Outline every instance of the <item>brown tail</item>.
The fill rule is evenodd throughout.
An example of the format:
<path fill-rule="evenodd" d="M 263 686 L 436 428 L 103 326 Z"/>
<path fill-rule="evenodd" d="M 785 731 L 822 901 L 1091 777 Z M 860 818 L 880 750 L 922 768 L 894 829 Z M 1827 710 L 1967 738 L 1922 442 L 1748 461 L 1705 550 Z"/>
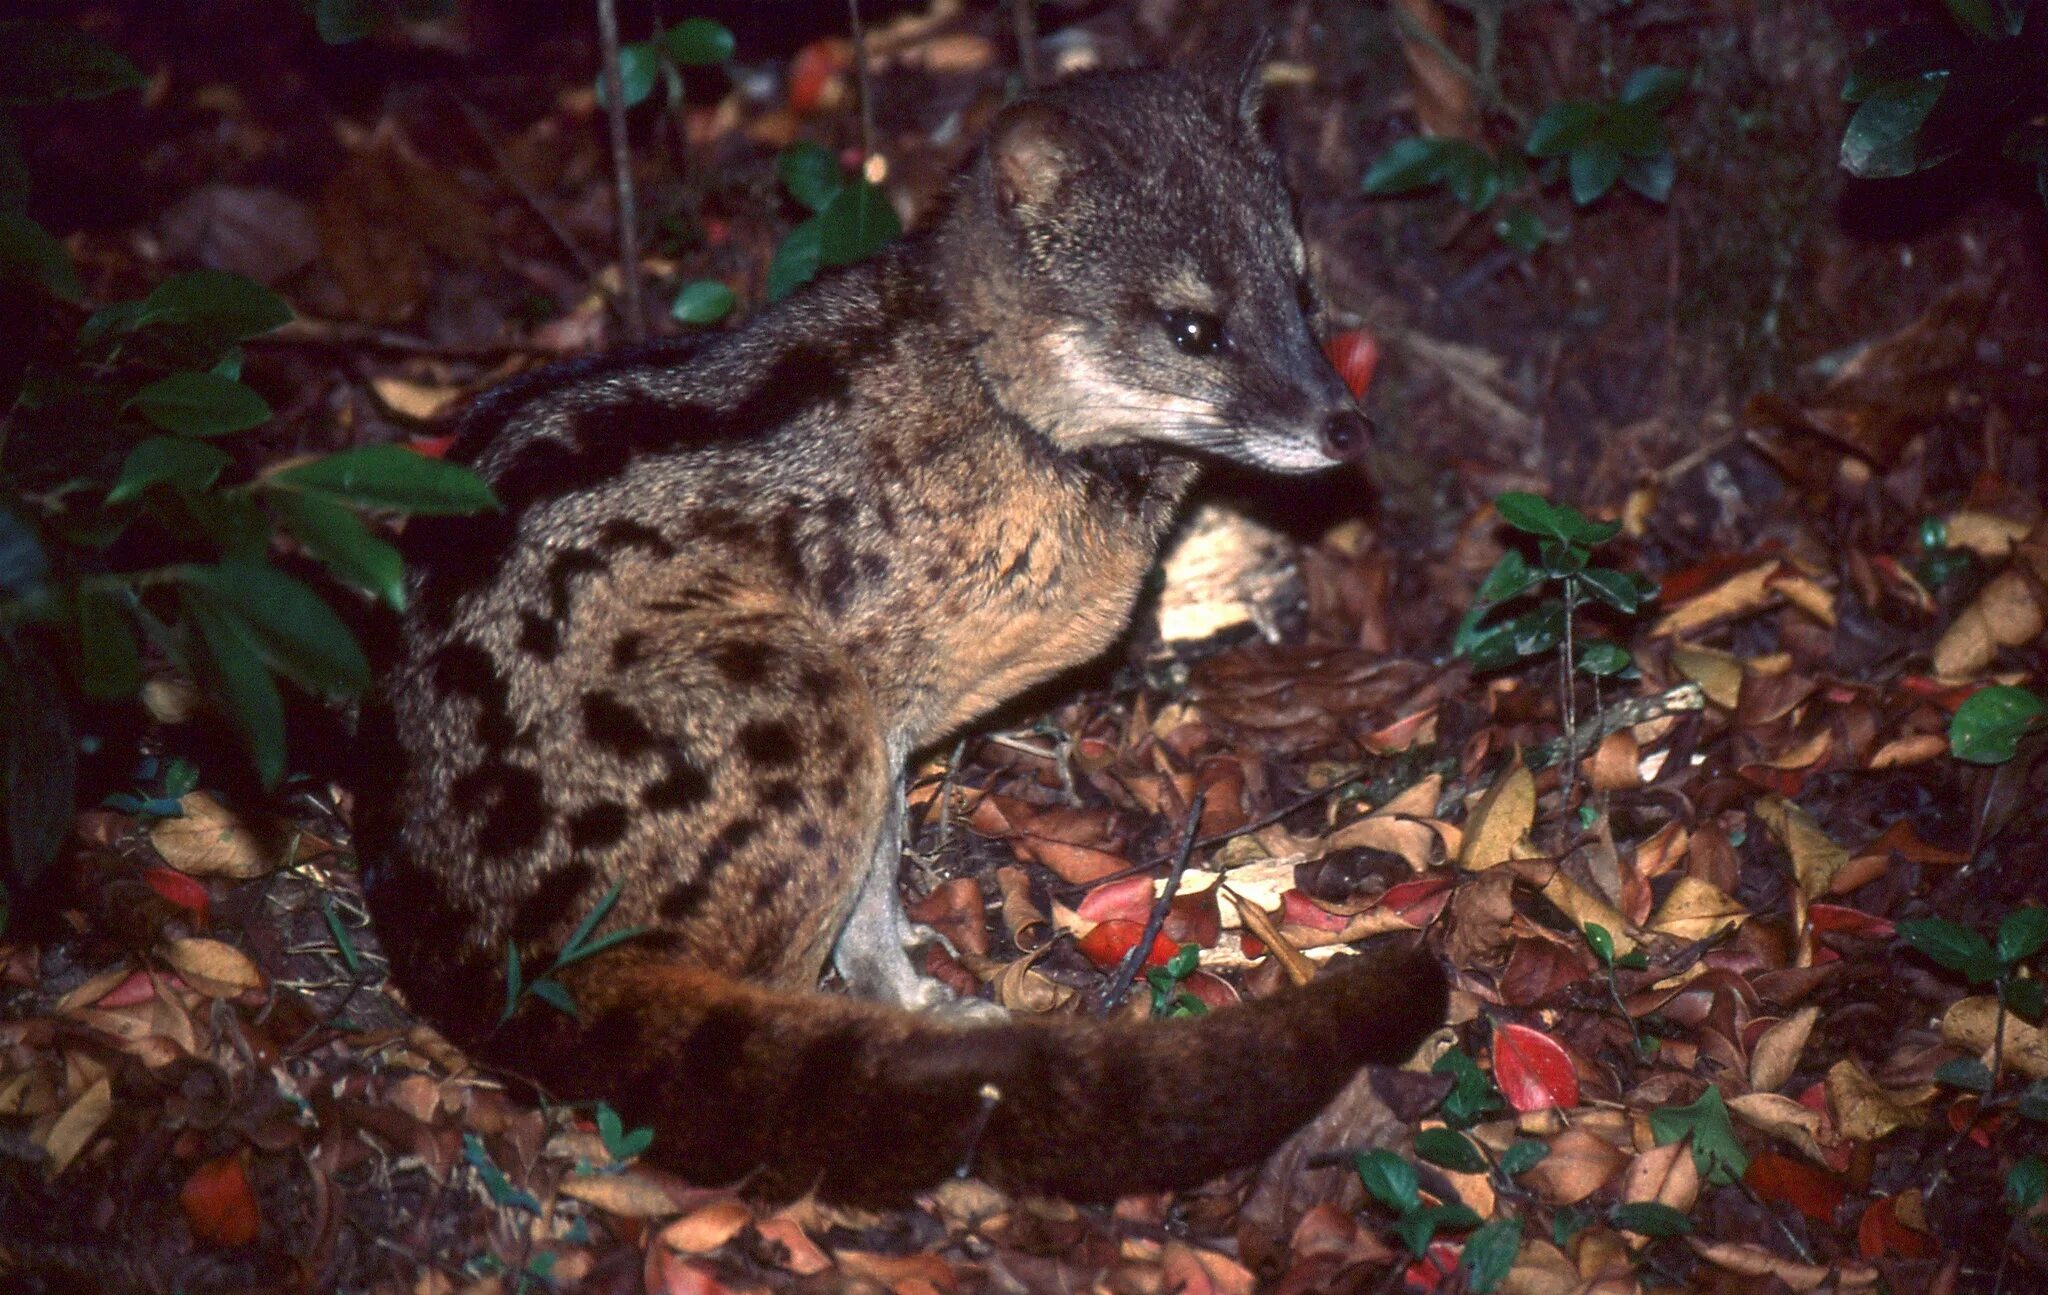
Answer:
<path fill-rule="evenodd" d="M 651 1157 L 698 1182 L 738 1182 L 763 1195 L 795 1196 L 815 1187 L 824 1198 L 863 1205 L 898 1202 L 961 1168 L 1003 1186 L 1089 1200 L 1196 1183 L 1261 1158 L 1321 1109 L 1363 1063 L 1398 1063 L 1444 1018 L 1447 989 L 1441 966 L 1417 941 L 1348 960 L 1306 987 L 1197 1018 L 1153 1022 L 1029 1016 L 995 1026 L 961 1026 L 832 995 L 775 993 L 623 948 L 565 973 L 581 1010 L 579 1022 L 533 1004 L 479 1051 L 564 1097 L 606 1097 L 627 1120 L 655 1129 Z"/>

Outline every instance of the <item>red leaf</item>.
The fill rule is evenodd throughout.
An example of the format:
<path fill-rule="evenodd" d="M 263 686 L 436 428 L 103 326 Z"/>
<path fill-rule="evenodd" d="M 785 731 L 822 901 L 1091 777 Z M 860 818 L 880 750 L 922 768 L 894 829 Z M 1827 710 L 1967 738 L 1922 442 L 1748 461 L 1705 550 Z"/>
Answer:
<path fill-rule="evenodd" d="M 1080 951 L 1099 967 L 1108 968 L 1115 966 L 1136 945 L 1143 934 L 1144 923 L 1113 919 L 1099 924 L 1076 942 Z M 1145 967 L 1164 966 L 1178 951 L 1178 947 L 1162 933 L 1155 937 L 1144 963 Z"/>
<path fill-rule="evenodd" d="M 1380 359 L 1380 346 L 1376 338 L 1368 331 L 1355 329 L 1336 333 L 1329 338 L 1325 346 L 1326 355 L 1354 397 L 1362 397 L 1373 378 Z"/>
<path fill-rule="evenodd" d="M 1140 875 L 1103 883 L 1090 890 L 1082 899 L 1076 910 L 1078 917 L 1097 923 L 1112 920 L 1124 920 L 1142 923 L 1148 918 L 1155 899 L 1152 878 Z"/>
<path fill-rule="evenodd" d="M 156 988 L 147 971 L 138 970 L 130 975 L 94 1003 L 95 1007 L 110 1009 L 135 1006 L 153 999 L 156 995 Z"/>
<path fill-rule="evenodd" d="M 1411 1289 L 1427 1292 L 1434 1292 L 1445 1277 L 1457 1269 L 1462 1250 L 1462 1244 L 1437 1239 L 1429 1245 L 1425 1256 L 1410 1264 L 1404 1274 L 1405 1284 Z"/>
<path fill-rule="evenodd" d="M 1864 1259 L 1874 1259 L 1889 1253 L 1909 1259 L 1932 1258 L 1937 1252 L 1932 1238 L 1905 1226 L 1897 1217 L 1895 1197 L 1881 1197 L 1864 1212 L 1858 1227 L 1858 1251 Z"/>
<path fill-rule="evenodd" d="M 798 114 L 807 115 L 821 108 L 825 90 L 835 76 L 850 63 L 849 56 L 841 42 L 833 39 L 821 39 L 810 43 L 801 48 L 792 60 L 789 77 L 789 108 Z"/>
<path fill-rule="evenodd" d="M 450 433 L 436 436 L 414 438 L 405 443 L 406 447 L 426 458 L 443 459 L 457 438 L 456 434 Z"/>
<path fill-rule="evenodd" d="M 1831 1224 L 1845 1196 L 1844 1186 L 1838 1177 L 1808 1163 L 1771 1151 L 1763 1151 L 1753 1158 L 1744 1176 L 1746 1182 L 1764 1200 L 1789 1204 L 1819 1224 Z"/>
<path fill-rule="evenodd" d="M 1426 926 L 1440 914 L 1451 894 L 1452 880 L 1448 875 L 1421 878 L 1392 885 L 1379 900 L 1379 907 L 1392 911 L 1418 928 Z"/>
<path fill-rule="evenodd" d="M 1342 931 L 1349 923 L 1350 919 L 1342 914 L 1331 912 L 1298 889 L 1290 889 L 1281 895 L 1281 924 L 1323 931 Z"/>
<path fill-rule="evenodd" d="M 144 882 L 166 901 L 190 911 L 202 920 L 208 916 L 210 900 L 204 886 L 196 879 L 170 868 L 158 866 L 146 869 L 141 876 Z"/>
<path fill-rule="evenodd" d="M 195 1237 L 206 1244 L 225 1248 L 245 1245 L 254 1240 L 260 1227 L 260 1211 L 249 1184 L 240 1153 L 223 1156 L 198 1166 L 186 1181 L 179 1194 L 179 1202 Z"/>
<path fill-rule="evenodd" d="M 1815 933 L 1842 933 L 1866 938 L 1889 939 L 1896 933 L 1892 921 L 1845 906 L 1815 903 L 1809 906 L 1809 917 Z"/>
<path fill-rule="evenodd" d="M 1933 703 L 1945 711 L 1952 713 L 1969 697 L 1985 685 L 1980 683 L 1954 685 L 1926 676 L 1906 675 L 1897 679 L 1898 686 L 1905 692 Z"/>
<path fill-rule="evenodd" d="M 1209 971 L 1198 971 L 1183 982 L 1184 988 L 1212 1010 L 1228 1007 L 1242 1000 L 1238 991 L 1226 981 Z"/>
<path fill-rule="evenodd" d="M 1575 1066 L 1563 1047 L 1548 1035 L 1522 1025 L 1501 1022 L 1494 1029 L 1492 1058 L 1495 1081 L 1514 1110 L 1524 1113 L 1555 1107 L 1569 1109 L 1579 1104 L 1579 1088 Z"/>

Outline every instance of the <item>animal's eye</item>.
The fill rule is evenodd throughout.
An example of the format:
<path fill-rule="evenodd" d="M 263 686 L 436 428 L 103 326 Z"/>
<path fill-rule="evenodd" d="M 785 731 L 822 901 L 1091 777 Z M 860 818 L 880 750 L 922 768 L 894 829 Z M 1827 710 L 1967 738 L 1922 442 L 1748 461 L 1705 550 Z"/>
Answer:
<path fill-rule="evenodd" d="M 1224 339 L 1222 322 L 1214 316 L 1204 312 L 1189 310 L 1170 310 L 1164 315 L 1164 325 L 1171 341 L 1183 353 L 1196 356 L 1211 355 L 1222 346 Z"/>

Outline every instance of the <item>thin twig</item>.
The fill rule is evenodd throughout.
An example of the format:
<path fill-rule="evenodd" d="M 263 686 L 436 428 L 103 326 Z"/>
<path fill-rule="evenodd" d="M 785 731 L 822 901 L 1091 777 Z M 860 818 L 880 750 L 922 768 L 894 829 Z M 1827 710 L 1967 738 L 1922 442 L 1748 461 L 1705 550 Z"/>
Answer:
<path fill-rule="evenodd" d="M 1274 810 L 1241 826 L 1211 835 L 1196 842 L 1197 846 L 1207 848 L 1278 823 L 1303 808 L 1328 798 L 1343 789 L 1363 781 L 1368 771 L 1365 767 L 1361 766 L 1326 784 L 1303 794 Z"/>
<path fill-rule="evenodd" d="M 1037 52 L 1038 41 L 1035 8 L 1036 0 L 1011 0 L 1013 27 L 1020 73 L 1026 90 L 1037 89 L 1041 83 Z"/>
<path fill-rule="evenodd" d="M 1206 790 L 1198 790 L 1191 800 L 1184 822 L 1182 841 L 1160 895 L 1156 900 L 1137 945 L 1125 955 L 1102 1003 L 1101 1014 L 1106 1015 L 1115 1009 L 1129 992 L 1141 967 L 1160 932 L 1196 844 L 1196 834 L 1206 797 Z"/>
<path fill-rule="evenodd" d="M 638 261 L 638 240 L 636 204 L 619 59 L 619 32 L 615 0 L 596 0 L 611 158 L 614 169 L 622 292 L 619 304 L 628 340 L 636 342 L 645 340 L 647 334 Z"/>
<path fill-rule="evenodd" d="M 480 109 L 464 96 L 451 90 L 450 95 L 492 158 L 501 176 L 519 195 L 525 204 L 542 222 L 587 277 L 595 278 L 600 269 L 574 239 L 567 229 L 541 201 L 539 196 L 518 173 L 490 130 L 489 123 Z"/>
<path fill-rule="evenodd" d="M 872 96 L 864 29 L 859 7 L 859 0 L 847 0 L 858 96 L 864 175 L 866 161 L 875 155 L 875 133 Z"/>

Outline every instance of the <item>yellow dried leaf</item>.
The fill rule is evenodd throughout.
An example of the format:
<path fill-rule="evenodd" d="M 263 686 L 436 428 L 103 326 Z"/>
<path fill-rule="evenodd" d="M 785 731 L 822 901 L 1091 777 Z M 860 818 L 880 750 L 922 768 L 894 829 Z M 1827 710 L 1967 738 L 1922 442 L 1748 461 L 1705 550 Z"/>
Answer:
<path fill-rule="evenodd" d="M 1949 756 L 1949 743 L 1946 735 L 1939 733 L 1926 733 L 1895 738 L 1885 743 L 1872 754 L 1867 765 L 1873 771 L 1928 763 Z"/>
<path fill-rule="evenodd" d="M 624 1218 L 647 1219 L 666 1217 L 677 1213 L 679 1205 L 675 1197 L 658 1181 L 630 1167 L 615 1173 L 569 1177 L 560 1184 L 562 1194 L 587 1203 L 607 1212 Z"/>
<path fill-rule="evenodd" d="M 191 987 L 212 998 L 231 998 L 247 990 L 263 988 L 264 980 L 256 966 L 236 948 L 220 941 L 199 937 L 172 940 L 166 951 L 166 959 Z"/>
<path fill-rule="evenodd" d="M 1792 1098 L 1775 1093 L 1751 1093 L 1728 1099 L 1727 1104 L 1733 1114 L 1745 1122 L 1796 1148 L 1818 1163 L 1826 1163 L 1825 1147 L 1839 1144 L 1840 1139 L 1829 1127 L 1825 1114 L 1803 1105 Z"/>
<path fill-rule="evenodd" d="M 1526 1172 L 1524 1179 L 1546 1202 L 1557 1205 L 1571 1204 L 1584 1199 L 1600 1189 L 1624 1164 L 1626 1157 L 1619 1149 L 1587 1128 L 1575 1126 L 1566 1129 L 1550 1141 L 1550 1155 Z"/>
<path fill-rule="evenodd" d="M 165 861 L 182 872 L 198 877 L 226 877 L 243 880 L 264 876 L 280 864 L 245 821 L 205 791 L 194 791 L 181 798 L 182 817 L 162 820 L 150 829 L 151 842 Z"/>
<path fill-rule="evenodd" d="M 1732 577 L 1713 589 L 1685 603 L 1662 618 L 1652 630 L 1654 636 L 1682 636 L 1716 621 L 1757 611 L 1771 605 L 1774 597 L 1767 586 L 1771 578 L 1779 572 L 1781 563 L 1773 559 Z"/>
<path fill-rule="evenodd" d="M 1874 1141 L 1901 1127 L 1916 1127 L 1926 1121 L 1927 1113 L 1919 1108 L 1932 1100 L 1938 1089 L 1931 1083 L 1896 1092 L 1883 1089 L 1851 1059 L 1845 1058 L 1832 1067 L 1825 1078 L 1825 1090 L 1840 1134 L 1846 1139 Z"/>
<path fill-rule="evenodd" d="M 418 422 L 431 422 L 466 393 L 461 386 L 415 382 L 393 376 L 371 378 L 371 388 L 386 407 L 399 416 Z"/>
<path fill-rule="evenodd" d="M 1576 1295 L 1583 1287 L 1578 1271 L 1560 1249 L 1546 1239 L 1532 1238 L 1523 1243 L 1513 1267 L 1498 1288 L 1503 1295 Z"/>
<path fill-rule="evenodd" d="M 1664 1205 L 1681 1213 L 1689 1213 L 1702 1185 L 1696 1162 L 1685 1139 L 1665 1145 L 1639 1152 L 1631 1162 L 1622 1182 L 1621 1199 L 1626 1203 L 1652 1203 Z"/>
<path fill-rule="evenodd" d="M 1796 1068 L 1798 1059 L 1819 1015 L 1819 1007 L 1810 1005 L 1766 1029 L 1751 1050 L 1750 1087 L 1759 1092 L 1774 1092 L 1790 1079 Z"/>
<path fill-rule="evenodd" d="M 1849 851 L 1831 839 L 1805 810 L 1781 796 L 1769 796 L 1758 802 L 1754 810 L 1790 854 L 1801 893 L 1808 901 L 1828 894 L 1832 879 L 1849 861 Z"/>
<path fill-rule="evenodd" d="M 725 1198 L 712 1201 L 667 1225 L 660 1233 L 660 1242 L 670 1249 L 689 1254 L 707 1253 L 726 1243 L 752 1220 L 752 1209 L 736 1199 Z"/>
<path fill-rule="evenodd" d="M 1950 547 L 1966 549 L 1987 560 L 2003 559 L 2028 533 L 2029 525 L 1998 514 L 1979 510 L 1963 509 L 1949 515 L 1945 522 L 1947 543 Z"/>
<path fill-rule="evenodd" d="M 1535 819 L 1536 795 L 1534 779 L 1517 754 L 1476 806 L 1465 825 L 1464 844 L 1458 863 L 1466 870 L 1478 871 L 1494 867 L 1520 854 L 1533 853 L 1523 846 Z"/>
<path fill-rule="evenodd" d="M 1688 875 L 1681 875 L 1650 921 L 1650 928 L 1683 940 L 1700 940 L 1725 927 L 1739 924 L 1748 914 L 1742 906 L 1710 883 Z"/>
<path fill-rule="evenodd" d="M 1686 1237 L 1687 1241 L 1697 1253 L 1715 1265 L 1729 1271 L 1755 1277 L 1775 1277 L 1793 1290 L 1799 1292 L 1818 1290 L 1826 1283 L 1832 1291 L 1839 1291 L 1875 1286 L 1879 1273 L 1870 1264 L 1840 1263 L 1830 1266 L 1804 1264 L 1781 1256 L 1762 1246 L 1748 1243 L 1707 1241 L 1697 1237 Z"/>
<path fill-rule="evenodd" d="M 1769 590 L 1779 595 L 1819 622 L 1832 628 L 1836 623 L 1832 594 L 1811 578 L 1801 575 L 1787 575 L 1769 581 Z"/>
<path fill-rule="evenodd" d="M 1932 656 L 1935 673 L 1944 679 L 1970 678 L 1989 666 L 1999 648 L 2028 644 L 2041 635 L 2048 618 L 2034 584 L 2018 571 L 2008 570 L 1995 577 L 1957 617 L 1935 646 Z"/>
<path fill-rule="evenodd" d="M 1997 1000 L 1988 996 L 1961 999 L 1948 1009 L 1941 1022 L 1943 1041 L 1978 1052 L 1988 1064 L 1998 1012 Z M 2001 1044 L 2001 1063 L 2035 1079 L 2048 1078 L 2048 1033 L 2006 1011 Z"/>
<path fill-rule="evenodd" d="M 1606 736 L 1584 762 L 1589 782 L 1596 792 L 1611 792 L 1630 790 L 1641 784 L 1639 748 L 1632 730 L 1623 729 Z"/>
<path fill-rule="evenodd" d="M 1442 795 L 1443 777 L 1439 774 L 1432 774 L 1407 788 L 1373 811 L 1374 815 L 1396 815 L 1418 818 L 1429 818 L 1435 815 Z"/>
<path fill-rule="evenodd" d="M 1709 701 L 1724 709 L 1733 710 L 1738 703 L 1743 673 L 1742 663 L 1731 654 L 1713 649 L 1681 643 L 1673 646 L 1671 653 L 1672 666 L 1682 675 L 1698 685 Z"/>
<path fill-rule="evenodd" d="M 50 1172 L 52 1176 L 62 1173 L 97 1133 L 112 1112 L 111 1080 L 103 1075 L 82 1093 L 57 1119 L 43 1135 L 40 1144 L 51 1159 Z"/>
<path fill-rule="evenodd" d="M 1398 854 L 1414 871 L 1421 872 L 1431 865 L 1438 836 L 1428 823 L 1411 818 L 1384 816 L 1377 813 L 1345 825 L 1328 838 L 1327 849 L 1366 847 Z"/>
<path fill-rule="evenodd" d="M 1598 923 L 1611 934 L 1617 954 L 1624 954 L 1634 949 L 1637 943 L 1629 933 L 1627 921 L 1617 909 L 1573 881 L 1561 870 L 1554 873 L 1542 888 L 1543 895 L 1573 919 L 1576 925 L 1583 927 L 1589 923 Z"/>

